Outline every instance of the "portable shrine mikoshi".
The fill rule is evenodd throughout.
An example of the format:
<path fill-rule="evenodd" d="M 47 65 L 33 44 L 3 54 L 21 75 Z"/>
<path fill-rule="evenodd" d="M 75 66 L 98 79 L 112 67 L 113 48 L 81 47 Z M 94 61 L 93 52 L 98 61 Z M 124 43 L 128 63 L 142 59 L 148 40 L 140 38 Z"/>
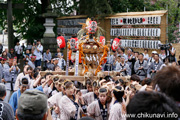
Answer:
<path fill-rule="evenodd" d="M 105 38 L 103 35 L 103 29 L 97 25 L 97 22 L 92 20 L 88 18 L 85 23 L 78 23 L 82 25 L 82 29 L 77 33 L 77 38 L 76 36 L 69 39 L 67 44 L 68 48 L 67 53 L 67 62 L 66 71 L 54 72 L 56 71 L 43 71 L 39 74 L 44 75 L 48 72 L 50 72 L 54 75 L 58 75 L 57 74 L 62 76 L 62 78 L 71 80 L 76 81 L 74 80 L 84 83 L 84 81 L 88 78 L 90 78 L 94 80 L 98 80 L 99 78 L 100 73 L 104 75 L 104 76 L 109 75 L 114 76 L 115 78 L 113 79 L 122 79 L 127 80 L 127 77 L 121 77 L 123 76 L 116 77 L 115 76 L 121 74 L 118 72 L 113 71 L 105 72 L 101 72 L 102 67 L 101 69 L 102 64 L 106 63 L 106 58 L 107 60 L 108 55 L 110 55 L 110 45 L 105 45 Z M 63 40 L 61 39 L 65 39 L 61 36 L 57 38 L 57 42 L 60 48 L 66 46 L 63 44 L 62 46 Z M 69 69 L 69 60 L 73 61 L 75 64 L 73 69 Z M 113 47 L 118 48 L 117 44 Z"/>
<path fill-rule="evenodd" d="M 74 76 L 74 74 L 73 74 L 74 72 L 69 72 L 69 75 L 68 76 L 64 74 L 67 72 L 63 71 L 62 72 L 50 71 L 41 71 L 40 74 L 42 76 L 46 74 L 47 73 L 52 73 L 54 75 L 58 75 L 56 74 L 60 75 L 63 79 L 68 79 L 73 81 L 77 81 L 83 84 L 84 84 L 84 83 L 87 78 L 91 78 L 93 80 L 98 80 L 99 78 L 99 76 L 93 76 L 91 73 L 87 72 L 88 73 L 83 76 Z M 109 75 L 113 77 L 114 80 L 122 79 L 123 81 L 128 82 L 130 80 L 130 76 L 122 76 L 121 77 L 120 72 L 110 71 L 112 72 L 100 72 L 103 73 L 103 76 Z"/>

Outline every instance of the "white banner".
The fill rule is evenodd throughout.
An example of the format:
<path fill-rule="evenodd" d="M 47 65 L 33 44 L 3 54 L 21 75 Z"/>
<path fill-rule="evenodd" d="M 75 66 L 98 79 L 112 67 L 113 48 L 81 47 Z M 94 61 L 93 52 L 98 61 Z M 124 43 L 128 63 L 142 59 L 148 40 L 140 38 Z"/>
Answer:
<path fill-rule="evenodd" d="M 161 16 L 152 16 L 150 17 L 133 17 L 121 18 L 123 17 L 117 18 L 112 18 L 111 21 L 111 25 L 146 25 L 150 24 L 148 25 L 156 24 L 160 24 L 161 22 Z"/>
<path fill-rule="evenodd" d="M 158 45 L 161 43 L 160 40 L 132 40 L 122 39 L 120 40 L 121 44 L 121 47 L 125 47 L 140 48 L 155 49 L 159 49 Z"/>
<path fill-rule="evenodd" d="M 148 36 L 153 37 L 160 37 L 161 31 L 161 29 L 159 28 L 111 28 L 111 30 L 110 35 L 113 36 L 145 36 L 150 37 Z"/>

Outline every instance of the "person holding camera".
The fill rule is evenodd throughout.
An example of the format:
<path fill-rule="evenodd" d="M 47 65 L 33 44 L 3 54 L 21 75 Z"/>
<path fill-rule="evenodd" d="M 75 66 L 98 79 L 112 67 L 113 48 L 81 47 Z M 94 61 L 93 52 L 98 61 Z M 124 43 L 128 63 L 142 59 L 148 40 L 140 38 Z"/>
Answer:
<path fill-rule="evenodd" d="M 167 51 L 167 56 L 169 59 L 170 64 L 171 62 L 175 62 L 176 60 L 175 56 L 176 50 L 172 45 L 173 44 L 169 44 L 169 49 Z"/>
<path fill-rule="evenodd" d="M 37 43 L 35 39 L 34 46 L 33 48 L 35 49 L 34 52 L 35 56 L 36 55 L 35 67 L 41 66 L 41 62 L 43 49 L 43 46 L 42 46 L 40 41 L 38 39 Z"/>

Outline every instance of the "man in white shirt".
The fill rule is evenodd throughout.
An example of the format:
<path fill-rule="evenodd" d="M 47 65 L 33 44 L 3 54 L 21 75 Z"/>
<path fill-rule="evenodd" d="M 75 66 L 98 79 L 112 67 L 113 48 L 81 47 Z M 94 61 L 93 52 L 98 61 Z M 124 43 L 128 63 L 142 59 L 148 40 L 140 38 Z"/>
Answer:
<path fill-rule="evenodd" d="M 41 62 L 43 49 L 43 46 L 42 46 L 40 41 L 37 41 L 37 42 L 34 47 L 35 47 L 34 54 L 35 55 L 36 55 L 35 67 L 41 66 Z"/>
<path fill-rule="evenodd" d="M 62 69 L 60 70 L 65 70 L 66 62 L 61 55 L 61 53 L 58 53 L 58 59 L 59 57 L 58 66 Z"/>
<path fill-rule="evenodd" d="M 18 41 L 17 43 L 14 49 L 15 49 L 15 51 L 17 58 L 18 64 L 20 64 L 20 56 L 22 51 L 22 47 L 20 45 Z"/>

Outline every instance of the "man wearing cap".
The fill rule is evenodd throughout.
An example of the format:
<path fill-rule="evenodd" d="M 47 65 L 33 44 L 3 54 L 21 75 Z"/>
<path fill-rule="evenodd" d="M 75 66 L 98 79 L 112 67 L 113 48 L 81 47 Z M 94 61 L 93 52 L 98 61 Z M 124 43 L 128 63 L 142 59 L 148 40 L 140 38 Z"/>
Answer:
<path fill-rule="evenodd" d="M 19 96 L 20 98 L 21 94 L 23 94 L 25 90 L 26 92 L 27 88 L 29 91 L 29 82 L 27 77 L 23 77 L 21 81 L 20 82 L 20 89 L 13 93 L 9 101 L 9 103 L 12 107 L 14 111 L 14 113 L 15 115 L 16 111 L 18 104 Z M 48 83 L 47 82 L 43 83 L 40 87 L 39 85 L 37 88 L 34 89 L 36 89 L 43 92 L 43 90 L 44 86 Z"/>
<path fill-rule="evenodd" d="M 30 91 L 25 91 L 21 96 L 19 99 L 19 102 L 17 112 L 17 117 L 16 115 L 17 120 L 46 120 L 47 118 L 47 110 L 48 112 L 47 103 L 47 98 L 45 94 L 40 91 L 36 90 L 28 90 Z"/>
<path fill-rule="evenodd" d="M 138 57 L 138 62 L 137 60 L 134 66 L 134 70 L 135 68 L 136 75 L 138 75 L 141 81 L 144 80 L 147 74 L 148 64 L 147 66 L 147 62 L 148 61 L 144 60 L 144 56 L 141 52 Z"/>
<path fill-rule="evenodd" d="M 119 72 L 124 76 L 131 75 L 131 69 L 130 69 L 128 64 L 126 63 L 125 62 L 125 58 L 126 57 L 122 56 L 120 58 L 120 64 L 119 62 L 116 66 L 116 71 Z"/>
<path fill-rule="evenodd" d="M 36 55 L 35 67 L 40 66 L 41 66 L 41 62 L 43 49 L 43 46 L 42 46 L 40 41 L 38 40 L 36 45 L 35 46 L 34 54 Z"/>
<path fill-rule="evenodd" d="M 0 85 L 0 120 L 14 120 L 14 113 L 12 108 L 8 103 L 4 102 L 4 99 L 6 95 L 6 91 L 5 84 L 4 86 L 1 82 Z"/>
<path fill-rule="evenodd" d="M 20 71 L 19 67 L 17 65 L 17 59 L 10 59 L 9 62 L 9 66 L 8 64 L 5 68 L 4 66 L 3 74 L 3 78 L 2 83 L 3 81 L 6 87 L 6 95 L 7 93 L 5 100 L 5 102 L 8 102 L 10 97 L 14 90 L 14 87 L 17 76 Z"/>
<path fill-rule="evenodd" d="M 57 58 L 54 56 L 51 61 L 51 62 L 52 63 L 47 65 L 47 69 L 50 70 L 54 71 L 55 67 L 58 63 L 59 62 L 59 58 Z"/>
<path fill-rule="evenodd" d="M 148 62 L 148 66 L 150 66 L 153 61 L 154 63 L 154 54 L 157 54 L 157 51 L 152 51 L 151 57 L 149 57 Z"/>
<path fill-rule="evenodd" d="M 158 71 L 159 71 L 161 66 L 163 63 L 159 58 L 159 54 L 155 54 L 154 57 L 154 59 L 155 61 L 151 63 L 150 67 L 149 65 L 148 74 L 148 78 L 153 78 Z"/>

